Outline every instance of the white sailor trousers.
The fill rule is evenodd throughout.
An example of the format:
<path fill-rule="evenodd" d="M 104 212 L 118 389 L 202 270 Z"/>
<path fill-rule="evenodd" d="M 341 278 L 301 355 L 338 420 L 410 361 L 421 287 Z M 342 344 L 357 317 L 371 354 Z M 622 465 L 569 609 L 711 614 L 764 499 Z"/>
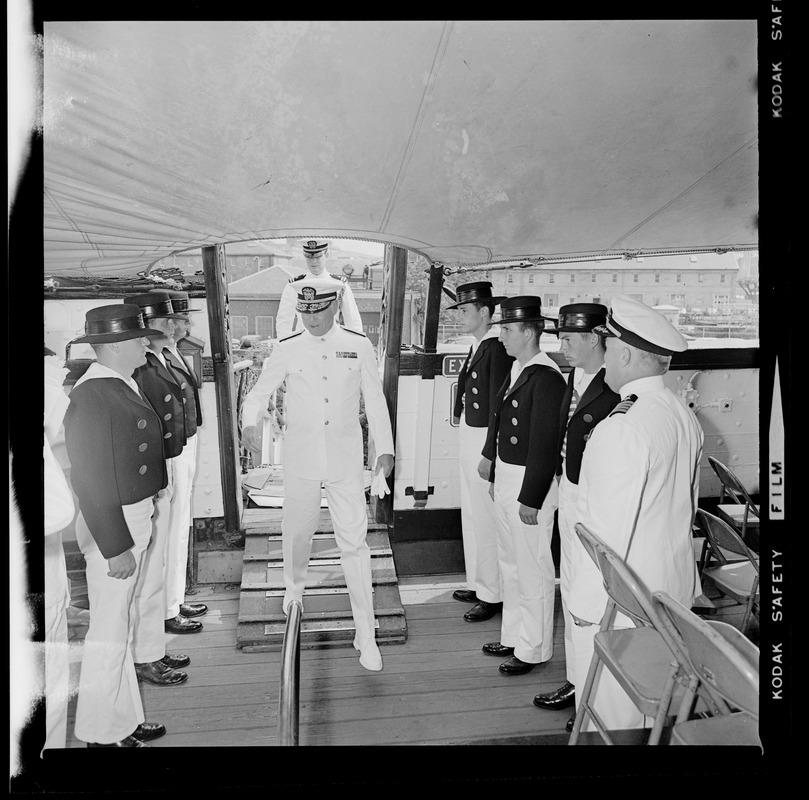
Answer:
<path fill-rule="evenodd" d="M 495 466 L 494 498 L 496 511 L 498 556 L 503 588 L 503 606 L 500 643 L 515 648 L 515 657 L 529 663 L 540 663 L 551 659 L 553 651 L 553 623 L 555 572 L 551 549 L 554 513 L 556 509 L 557 483 L 553 481 L 538 516 L 538 525 L 526 525 L 520 520 L 518 495 L 521 489 L 525 471 L 523 466 L 504 463 L 498 457 Z"/>
<path fill-rule="evenodd" d="M 75 735 L 80 741 L 110 744 L 129 736 L 145 719 L 130 645 L 134 623 L 134 596 L 146 549 L 152 534 L 152 497 L 122 508 L 134 545 L 130 551 L 135 558 L 137 566 L 134 574 L 125 580 L 108 576 L 108 561 L 100 552 L 81 514 L 77 518 L 76 527 L 77 543 L 85 556 L 90 618 L 90 623 L 84 642 L 75 724 Z"/>
<path fill-rule="evenodd" d="M 497 552 L 497 541 L 495 511 L 494 504 L 489 494 L 489 482 L 479 476 L 477 469 L 482 457 L 481 452 L 486 441 L 487 429 L 468 426 L 462 414 L 459 426 L 459 479 L 463 546 L 467 588 L 475 591 L 479 599 L 491 603 L 501 602 L 501 583 Z"/>
<path fill-rule="evenodd" d="M 165 567 L 170 534 L 172 507 L 176 497 L 174 483 L 176 458 L 166 459 L 168 479 L 167 487 L 154 498 L 151 539 L 145 554 L 140 576 L 135 591 L 135 621 L 132 648 L 135 663 L 148 663 L 161 659 L 166 654 L 165 611 Z"/>
<path fill-rule="evenodd" d="M 69 689 L 69 653 L 67 611 L 70 599 L 61 532 L 45 536 L 44 550 L 45 576 L 44 633 L 45 667 L 46 738 L 43 748 L 65 748 L 66 742 Z"/>
<path fill-rule="evenodd" d="M 568 596 L 571 574 L 571 555 L 573 538 L 577 536 L 575 532 L 576 514 L 576 508 L 578 493 L 578 486 L 567 479 L 564 471 L 559 481 L 558 496 L 558 525 L 560 537 L 560 593 L 564 626 L 564 636 L 566 667 L 566 680 L 575 685 L 575 642 L 573 634 L 574 623 L 568 608 Z"/>
<path fill-rule="evenodd" d="M 173 496 L 171 504 L 165 566 L 165 619 L 171 619 L 179 614 L 180 604 L 185 601 L 186 580 L 189 552 L 189 543 L 191 524 L 191 502 L 194 476 L 196 470 L 197 442 L 198 436 L 194 435 L 187 442 L 181 454 L 174 458 Z"/>
<path fill-rule="evenodd" d="M 313 535 L 317 528 L 320 514 L 321 484 L 325 485 L 325 491 L 349 596 L 358 640 L 361 644 L 376 637 L 373 601 L 370 548 L 367 543 L 367 516 L 362 471 L 357 472 L 339 480 L 321 480 L 297 477 L 284 471 L 284 514 L 282 525 L 283 570 L 286 593 L 294 599 L 302 600 L 305 587 Z"/>

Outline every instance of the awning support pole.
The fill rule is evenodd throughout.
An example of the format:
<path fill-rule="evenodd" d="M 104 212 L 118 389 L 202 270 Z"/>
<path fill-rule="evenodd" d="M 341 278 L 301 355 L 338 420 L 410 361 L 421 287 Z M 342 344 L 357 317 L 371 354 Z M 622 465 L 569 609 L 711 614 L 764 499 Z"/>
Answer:
<path fill-rule="evenodd" d="M 230 331 L 228 310 L 227 275 L 224 244 L 202 247 L 202 255 L 207 304 L 217 409 L 221 476 L 226 534 L 234 534 L 240 531 L 241 509 L 238 478 L 239 454 L 237 438 L 237 429 L 233 399 L 235 395 L 230 344 Z"/>

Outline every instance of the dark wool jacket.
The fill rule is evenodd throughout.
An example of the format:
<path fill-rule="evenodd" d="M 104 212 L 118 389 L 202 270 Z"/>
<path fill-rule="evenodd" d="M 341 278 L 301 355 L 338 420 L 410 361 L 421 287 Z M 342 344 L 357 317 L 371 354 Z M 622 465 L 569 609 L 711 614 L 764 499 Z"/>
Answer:
<path fill-rule="evenodd" d="M 523 369 L 512 387 L 508 375 L 496 397 L 482 455 L 491 460 L 492 466 L 489 481 L 495 481 L 495 457 L 499 456 L 503 462 L 525 466 L 525 474 L 518 501 L 531 508 L 541 508 L 557 470 L 560 410 L 565 389 L 565 381 L 561 374 L 552 368 L 544 365 L 532 364 Z"/>
<path fill-rule="evenodd" d="M 167 486 L 167 474 L 163 449 L 163 429 L 159 418 L 152 407 L 122 380 L 110 377 L 90 379 L 76 386 L 70 393 L 70 403 L 64 418 L 66 448 L 71 467 L 71 484 L 90 532 L 104 557 L 109 559 L 126 551 L 134 545 L 121 508 L 152 496 Z"/>
<path fill-rule="evenodd" d="M 146 355 L 147 363 L 135 370 L 133 377 L 142 393 L 150 403 L 159 416 L 164 430 L 164 456 L 169 459 L 180 455 L 186 443 L 185 414 L 183 399 L 183 391 L 180 387 L 181 381 L 177 373 L 163 365 L 154 353 L 147 351 Z"/>
<path fill-rule="evenodd" d="M 202 417 L 199 390 L 193 371 L 182 359 L 178 359 L 170 350 L 164 349 L 163 354 L 170 366 L 175 371 L 175 379 L 179 381 L 185 402 L 185 431 L 187 439 L 195 435 L 198 427 L 202 425 Z"/>
<path fill-rule="evenodd" d="M 482 339 L 473 356 L 466 359 L 458 378 L 458 388 L 453 413 L 453 417 L 460 417 L 464 412 L 466 424 L 472 427 L 488 427 L 491 409 L 498 392 L 511 368 L 514 359 L 507 354 L 503 345 L 497 338 Z"/>
<path fill-rule="evenodd" d="M 594 427 L 610 413 L 620 400 L 620 396 L 609 388 L 604 379 L 606 370 L 602 367 L 594 376 L 584 393 L 580 398 L 573 416 L 568 423 L 568 413 L 573 390 L 574 370 L 569 371 L 567 387 L 562 403 L 560 415 L 559 458 L 557 466 L 557 476 L 562 474 L 562 463 L 561 450 L 566 430 L 568 434 L 564 464 L 566 477 L 571 483 L 578 484 L 584 449 Z"/>

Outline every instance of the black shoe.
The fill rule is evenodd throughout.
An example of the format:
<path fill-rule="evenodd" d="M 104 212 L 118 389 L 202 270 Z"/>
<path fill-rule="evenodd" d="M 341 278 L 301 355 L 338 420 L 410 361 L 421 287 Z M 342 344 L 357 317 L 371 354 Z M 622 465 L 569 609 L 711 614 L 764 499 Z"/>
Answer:
<path fill-rule="evenodd" d="M 474 607 L 464 614 L 464 620 L 471 622 L 484 621 L 490 619 L 497 614 L 501 612 L 502 608 L 502 603 L 490 603 L 483 601 L 479 601 Z"/>
<path fill-rule="evenodd" d="M 163 664 L 171 669 L 178 669 L 186 667 L 190 665 L 191 661 L 190 657 L 184 654 L 172 655 L 166 654 L 160 660 Z"/>
<path fill-rule="evenodd" d="M 565 727 L 566 732 L 571 733 L 575 724 L 576 714 L 574 713 L 569 719 L 566 724 Z"/>
<path fill-rule="evenodd" d="M 482 645 L 482 651 L 485 653 L 497 656 L 513 655 L 514 651 L 513 647 L 504 646 L 499 642 L 493 642 Z"/>
<path fill-rule="evenodd" d="M 202 630 L 202 623 L 195 620 L 190 620 L 180 615 L 178 615 L 173 618 L 165 620 L 165 631 L 169 633 L 185 634 L 198 632 Z"/>
<path fill-rule="evenodd" d="M 525 662 L 512 655 L 513 656 L 499 666 L 499 671 L 504 674 L 509 675 L 516 675 L 525 674 L 533 670 L 538 665 L 534 663 Z"/>
<path fill-rule="evenodd" d="M 88 743 L 86 747 L 99 748 L 135 747 L 148 747 L 133 736 L 130 735 L 119 741 L 110 744 L 94 743 Z"/>
<path fill-rule="evenodd" d="M 551 710 L 557 710 L 569 707 L 575 704 L 575 686 L 569 682 L 566 683 L 554 691 L 549 693 L 542 693 L 535 696 L 533 700 L 533 704 L 540 708 Z"/>
<path fill-rule="evenodd" d="M 135 731 L 130 736 L 141 742 L 150 741 L 161 737 L 166 734 L 165 724 L 145 722 L 137 726 Z"/>
<path fill-rule="evenodd" d="M 181 603 L 179 609 L 179 614 L 184 617 L 189 618 L 200 616 L 206 614 L 208 611 L 208 606 L 203 603 Z"/>
<path fill-rule="evenodd" d="M 453 599 L 461 602 L 476 603 L 479 601 L 474 590 L 455 590 L 452 595 Z"/>
<path fill-rule="evenodd" d="M 186 682 L 188 678 L 188 674 L 173 669 L 165 665 L 163 661 L 159 660 L 158 661 L 146 663 L 135 663 L 135 669 L 138 679 L 155 685 L 166 686 L 172 686 L 179 685 Z"/>

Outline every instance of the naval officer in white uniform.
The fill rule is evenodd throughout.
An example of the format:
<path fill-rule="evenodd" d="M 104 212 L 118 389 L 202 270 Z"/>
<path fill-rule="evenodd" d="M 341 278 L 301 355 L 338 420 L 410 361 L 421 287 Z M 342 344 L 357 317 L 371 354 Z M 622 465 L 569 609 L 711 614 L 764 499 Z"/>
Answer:
<path fill-rule="evenodd" d="M 276 320 L 276 334 L 279 339 L 287 337 L 294 331 L 302 331 L 300 314 L 296 308 L 299 292 L 302 282 L 317 277 L 324 286 L 329 284 L 337 293 L 337 321 L 345 327 L 360 333 L 363 332 L 362 320 L 352 291 L 345 279 L 338 275 L 327 272 L 328 251 L 329 243 L 309 239 L 302 246 L 307 272 L 295 277 L 285 286 L 280 299 Z"/>
<path fill-rule="evenodd" d="M 687 350 L 687 342 L 662 314 L 627 295 L 614 298 L 606 324 L 592 330 L 606 338 L 605 383 L 622 397 L 619 405 L 595 427 L 584 452 L 579 480 L 577 518 L 630 565 L 650 591 L 663 590 L 689 608 L 700 591 L 692 543 L 692 525 L 698 499 L 699 468 L 703 443 L 703 431 L 693 412 L 663 382 L 673 353 Z M 575 622 L 575 685 L 584 687 L 593 652 L 593 642 L 608 601 L 599 570 L 576 536 L 572 543 L 568 608 Z M 606 668 L 593 688 L 594 707 L 609 730 L 644 727 L 644 718 Z M 616 627 L 632 627 L 632 623 L 619 613 Z M 576 718 L 577 727 L 585 721 Z"/>
<path fill-rule="evenodd" d="M 335 324 L 337 292 L 333 286 L 316 278 L 299 282 L 297 308 L 306 329 L 281 340 L 274 349 L 254 387 L 243 401 L 242 439 L 249 448 L 261 449 L 259 423 L 273 393 L 285 380 L 287 430 L 284 457 L 284 516 L 282 524 L 285 593 L 283 605 L 285 612 L 292 600 L 302 601 L 312 540 L 319 519 L 321 488 L 324 484 L 356 627 L 354 646 L 361 652 L 360 665 L 375 672 L 383 667 L 375 636 L 370 550 L 367 544 L 367 517 L 363 478 L 363 443 L 359 415 L 360 393 L 364 398 L 370 436 L 379 455 L 374 469 L 387 477 L 392 472 L 394 447 L 389 415 L 372 346 L 364 335 Z"/>

